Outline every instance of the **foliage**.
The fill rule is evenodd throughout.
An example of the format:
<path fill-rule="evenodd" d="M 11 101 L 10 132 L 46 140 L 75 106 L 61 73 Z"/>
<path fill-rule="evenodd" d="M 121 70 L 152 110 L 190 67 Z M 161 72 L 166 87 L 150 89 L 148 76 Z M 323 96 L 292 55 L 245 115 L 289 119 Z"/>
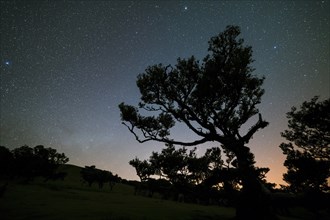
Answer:
<path fill-rule="evenodd" d="M 3 178 L 9 178 L 7 177 L 11 176 L 11 171 L 13 164 L 13 160 L 14 160 L 12 152 L 7 148 L 3 146 L 0 146 L 0 179 Z"/>
<path fill-rule="evenodd" d="M 160 64 L 148 67 L 145 72 L 138 76 L 137 85 L 140 89 L 141 97 L 139 108 L 121 103 L 119 107 L 121 112 L 121 120 L 141 143 L 153 140 L 173 144 L 177 144 L 185 146 L 192 146 L 211 141 L 219 142 L 226 152 L 237 157 L 238 167 L 253 167 L 254 161 L 254 156 L 244 144 L 248 143 L 256 131 L 268 125 L 259 114 L 258 121 L 244 134 L 239 133 L 241 126 L 259 112 L 257 107 L 264 92 L 261 88 L 264 78 L 259 78 L 251 73 L 255 70 L 251 67 L 252 59 L 252 49 L 248 46 L 243 46 L 243 39 L 237 39 L 241 29 L 235 26 L 228 26 L 224 32 L 212 38 L 209 42 L 209 50 L 210 54 L 206 56 L 201 65 L 193 56 L 186 60 L 179 58 L 175 67 Z M 200 138 L 192 141 L 185 141 L 175 140 L 170 137 L 171 130 L 177 122 L 183 124 Z M 152 113 L 152 116 L 144 116 L 140 114 L 139 109 Z"/>
<path fill-rule="evenodd" d="M 257 131 L 267 126 L 268 122 L 264 121 L 257 107 L 265 90 L 261 89 L 264 79 L 252 74 L 254 70 L 251 65 L 252 61 L 252 47 L 243 45 L 243 39 L 239 39 L 240 28 L 236 26 L 227 26 L 224 32 L 210 39 L 209 43 L 208 54 L 201 63 L 193 56 L 187 59 L 178 58 L 175 66 L 161 64 L 150 66 L 137 78 L 137 85 L 141 94 L 141 100 L 137 107 L 121 103 L 119 107 L 121 112 L 121 119 L 123 123 L 135 137 L 138 142 L 156 141 L 174 145 L 194 146 L 208 142 L 217 142 L 228 152 L 235 156 L 244 191 L 246 195 L 237 211 L 237 219 L 262 219 L 267 217 L 267 213 L 258 214 L 256 208 L 258 206 L 263 207 L 266 203 L 260 199 L 256 207 L 252 206 L 249 201 L 254 198 L 256 193 L 261 193 L 261 187 L 254 164 L 254 156 L 246 145 Z M 171 138 L 171 129 L 178 123 L 183 125 L 194 134 L 195 139 L 185 141 Z M 258 114 L 258 119 L 247 132 L 242 132 L 241 127 Z M 145 116 L 140 113 L 141 110 L 151 114 Z M 267 207 L 261 209 L 267 210 Z"/>
<path fill-rule="evenodd" d="M 56 170 L 59 165 L 67 163 L 69 160 L 64 153 L 58 153 L 56 149 L 49 148 L 39 145 L 33 148 L 25 145 L 11 151 L 5 147 L 1 147 L 0 154 L 1 162 L 1 172 L 6 173 L 6 177 L 23 177 L 27 181 L 31 180 L 35 177 L 40 176 L 47 178 L 51 178 L 52 175 L 55 175 Z"/>
<path fill-rule="evenodd" d="M 327 180 L 330 176 L 330 104 L 330 100 L 318 101 L 318 97 L 314 97 L 308 102 L 305 101 L 301 106 L 299 111 L 296 107 L 292 107 L 291 111 L 287 113 L 288 123 L 289 129 L 284 131 L 282 134 L 290 143 L 282 143 L 280 147 L 286 156 L 286 159 L 284 164 L 288 169 L 287 173 L 284 174 L 284 180 L 290 184 L 290 189 L 296 192 L 303 192 L 307 190 L 321 190 L 325 191 L 328 189 Z"/>
<path fill-rule="evenodd" d="M 232 192 L 239 189 L 241 180 L 238 169 L 231 165 L 225 164 L 222 158 L 221 148 L 217 147 L 213 147 L 206 150 L 204 155 L 198 157 L 196 153 L 197 148 L 193 148 L 192 150 L 188 151 L 185 147 L 176 149 L 173 145 L 168 145 L 159 152 L 152 152 L 152 153 L 148 160 L 141 161 L 137 157 L 129 162 L 135 169 L 142 182 L 147 182 L 152 175 L 157 175 L 161 178 L 169 180 L 174 186 L 185 186 L 200 185 L 207 189 L 211 189 L 212 187 L 216 187 L 221 190 L 225 190 L 227 192 Z M 259 177 L 266 185 L 265 174 L 270 170 L 267 168 L 256 168 Z M 230 158 L 227 158 L 227 162 L 230 163 Z"/>
<path fill-rule="evenodd" d="M 154 169 L 146 160 L 142 161 L 141 162 L 138 158 L 132 159 L 134 160 L 129 161 L 129 164 L 135 168 L 136 172 L 139 177 L 141 181 L 145 181 L 146 180 L 152 175 L 155 173 Z"/>
<path fill-rule="evenodd" d="M 85 168 L 82 168 L 80 172 L 81 177 L 84 181 L 88 183 L 89 187 L 91 187 L 94 182 L 97 182 L 100 189 L 103 188 L 104 184 L 104 183 L 108 183 L 112 191 L 112 189 L 116 183 L 120 181 L 120 177 L 119 179 L 118 175 L 113 175 L 111 171 L 102 170 L 98 169 L 97 170 L 95 166 L 85 166 Z"/>
<path fill-rule="evenodd" d="M 259 129 L 269 124 L 261 119 L 244 135 L 239 134 L 240 127 L 247 122 L 250 118 L 258 113 L 256 106 L 259 102 L 264 90 L 260 88 L 264 80 L 251 74 L 253 69 L 250 65 L 252 51 L 251 47 L 244 47 L 242 39 L 236 39 L 240 33 L 240 28 L 230 25 L 225 31 L 209 41 L 209 48 L 210 54 L 205 57 L 201 65 L 193 56 L 188 59 L 178 59 L 175 67 L 160 64 L 148 67 L 143 74 L 138 75 L 137 84 L 141 93 L 141 101 L 138 107 L 159 116 L 142 116 L 137 108 L 123 103 L 119 105 L 121 112 L 121 118 L 123 122 L 135 136 L 139 142 L 154 140 L 172 144 L 191 146 L 211 141 L 218 141 L 231 150 L 228 137 L 247 143 L 254 133 Z M 191 142 L 176 141 L 169 138 L 171 128 L 175 126 L 175 123 L 183 123 L 191 130 L 202 138 Z M 141 131 L 143 138 L 138 135 L 136 129 Z"/>
<path fill-rule="evenodd" d="M 187 149 L 185 148 L 181 148 L 177 150 L 175 148 L 173 145 L 168 145 L 167 147 L 162 150 L 160 154 L 154 151 L 150 157 L 150 162 L 154 167 L 155 165 L 155 170 L 156 170 L 160 171 L 160 175 L 165 177 L 169 179 L 172 183 L 187 183 L 188 181 L 188 158 Z"/>

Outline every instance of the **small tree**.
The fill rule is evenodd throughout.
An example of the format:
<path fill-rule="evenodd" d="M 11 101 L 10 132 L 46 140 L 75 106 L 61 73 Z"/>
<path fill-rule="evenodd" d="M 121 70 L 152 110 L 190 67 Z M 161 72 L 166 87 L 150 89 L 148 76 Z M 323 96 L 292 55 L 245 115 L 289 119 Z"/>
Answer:
<path fill-rule="evenodd" d="M 237 219 L 263 219 L 269 216 L 263 197 L 255 194 L 262 193 L 260 182 L 254 164 L 254 156 L 246 145 L 257 131 L 267 126 L 267 122 L 262 119 L 261 114 L 247 132 L 243 133 L 240 128 L 250 119 L 259 113 L 257 107 L 265 90 L 261 89 L 264 79 L 251 74 L 255 70 L 251 67 L 252 59 L 252 51 L 251 47 L 243 45 L 243 39 L 237 39 L 240 33 L 239 26 L 228 26 L 224 32 L 212 38 L 209 42 L 209 49 L 210 54 L 206 56 L 201 64 L 193 56 L 188 59 L 178 59 L 175 67 L 160 64 L 148 67 L 143 74 L 138 75 L 137 84 L 141 94 L 141 101 L 138 107 L 152 114 L 148 116 L 140 115 L 139 108 L 121 103 L 119 107 L 121 112 L 121 119 L 140 144 L 149 141 L 156 141 L 174 145 L 193 146 L 209 142 L 218 142 L 225 149 L 233 153 L 237 160 L 237 167 L 240 171 L 243 188 L 243 195 L 237 208 Z M 183 124 L 199 138 L 189 141 L 183 141 L 171 138 L 171 130 L 177 122 Z"/>
<path fill-rule="evenodd" d="M 82 168 L 80 172 L 81 177 L 83 180 L 83 181 L 88 183 L 88 184 L 90 188 L 95 181 L 98 185 L 100 189 L 102 189 L 105 183 L 109 183 L 110 189 L 112 190 L 115 184 L 120 181 L 120 177 L 116 174 L 115 176 L 111 171 L 97 169 L 94 165 L 90 166 L 85 166 L 85 168 Z"/>
<path fill-rule="evenodd" d="M 141 182 L 146 181 L 149 177 L 155 173 L 154 169 L 151 165 L 147 160 L 142 161 L 137 158 L 133 159 L 134 160 L 129 161 L 129 164 L 135 168 L 136 172 L 139 177 L 141 181 Z"/>
<path fill-rule="evenodd" d="M 186 185 L 189 181 L 189 176 L 188 178 L 189 173 L 188 166 L 188 158 L 187 149 L 185 148 L 180 148 L 176 150 L 174 146 L 173 145 L 169 145 L 165 148 L 164 148 L 159 156 L 161 167 L 162 170 L 164 175 L 168 177 L 171 182 L 175 184 Z"/>
<path fill-rule="evenodd" d="M 288 143 L 283 143 L 279 146 L 287 157 L 284 164 L 288 169 L 287 173 L 284 174 L 283 179 L 288 183 L 291 190 L 295 192 L 314 191 L 324 191 L 328 189 L 327 180 L 330 176 L 330 99 L 322 101 L 318 101 L 318 97 L 314 97 L 308 102 L 304 102 L 298 111 L 294 106 L 287 114 L 289 129 L 280 134 L 290 142 Z"/>

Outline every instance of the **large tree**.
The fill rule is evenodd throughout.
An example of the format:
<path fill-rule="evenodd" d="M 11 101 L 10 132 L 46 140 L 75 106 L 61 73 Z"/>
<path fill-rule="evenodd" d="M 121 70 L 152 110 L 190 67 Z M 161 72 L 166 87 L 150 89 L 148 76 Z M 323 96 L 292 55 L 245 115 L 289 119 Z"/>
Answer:
<path fill-rule="evenodd" d="M 252 74 L 254 70 L 251 65 L 253 61 L 251 46 L 243 46 L 243 39 L 237 38 L 240 34 L 240 28 L 236 26 L 228 26 L 225 31 L 210 39 L 209 43 L 208 54 L 201 63 L 193 56 L 187 59 L 178 58 L 176 66 L 161 64 L 150 66 L 143 73 L 138 76 L 137 85 L 141 94 L 141 99 L 138 108 L 121 102 L 119 106 L 123 123 L 140 143 L 151 141 L 155 141 L 186 146 L 193 146 L 209 142 L 218 142 L 225 150 L 234 154 L 237 160 L 237 166 L 240 171 L 243 186 L 241 202 L 238 206 L 236 214 L 238 219 L 264 219 L 269 214 L 261 195 L 261 185 L 254 164 L 254 156 L 246 145 L 257 131 L 267 126 L 268 122 L 264 121 L 257 107 L 261 100 L 264 91 L 261 87 L 265 78 Z M 183 124 L 199 138 L 188 141 L 173 139 L 171 135 L 171 130 L 177 123 Z M 241 129 L 248 121 L 253 124 L 249 130 Z M 146 116 L 142 115 L 139 110 L 151 113 Z"/>
<path fill-rule="evenodd" d="M 330 176 L 330 99 L 322 101 L 318 101 L 318 97 L 314 97 L 308 102 L 303 102 L 299 110 L 296 107 L 292 107 L 291 111 L 287 113 L 288 123 L 288 130 L 285 130 L 281 135 L 289 141 L 289 143 L 283 143 L 279 146 L 287 157 L 284 164 L 288 169 L 287 173 L 284 174 L 283 179 L 288 183 L 291 190 L 295 192 L 318 191 L 324 191 L 328 190 L 327 180 Z"/>

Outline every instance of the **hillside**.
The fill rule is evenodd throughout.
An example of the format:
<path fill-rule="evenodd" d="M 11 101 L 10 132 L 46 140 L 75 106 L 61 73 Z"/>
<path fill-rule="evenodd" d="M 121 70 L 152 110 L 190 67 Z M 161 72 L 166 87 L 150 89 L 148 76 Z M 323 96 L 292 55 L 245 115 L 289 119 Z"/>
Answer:
<path fill-rule="evenodd" d="M 77 219 L 82 220 L 146 220 L 161 219 L 165 220 L 169 219 L 174 220 L 198 220 L 209 219 L 226 220 L 233 219 L 235 212 L 234 208 L 215 206 L 205 206 L 193 204 L 189 204 L 134 195 L 134 189 L 132 186 L 123 184 L 116 184 L 112 191 L 107 184 L 100 190 L 96 184 L 89 187 L 81 181 L 80 174 L 81 167 L 73 165 L 64 165 L 59 168 L 59 171 L 69 173 L 63 181 L 60 180 L 44 182 L 44 179 L 39 178 L 28 184 L 23 184 L 16 180 L 9 183 L 4 195 L 0 199 L 0 220 L 34 220 L 43 219 L 56 220 L 61 219 L 73 220 Z M 309 220 L 316 219 L 328 219 L 321 216 L 328 216 L 328 214 L 316 215 L 303 209 L 291 209 L 290 217 L 286 217 L 280 216 L 279 220 L 291 220 L 304 219 Z M 0 182 L 0 187 L 5 183 Z"/>
<path fill-rule="evenodd" d="M 4 196 L 0 200 L 0 211 L 2 220 L 29 219 L 80 219 L 97 219 L 101 220 L 126 219 L 216 219 L 231 219 L 234 215 L 234 209 L 230 208 L 223 208 L 215 206 L 202 206 L 191 204 L 186 204 L 170 201 L 143 197 L 134 195 L 134 190 L 132 186 L 117 183 L 112 192 L 109 186 L 105 186 L 104 189 L 98 189 L 95 183 L 92 187 L 82 184 L 80 177 L 80 167 L 73 165 L 60 166 L 60 170 L 69 173 L 63 182 L 62 180 L 44 182 L 43 179 L 37 179 L 29 184 L 22 184 L 15 182 L 10 182 Z"/>

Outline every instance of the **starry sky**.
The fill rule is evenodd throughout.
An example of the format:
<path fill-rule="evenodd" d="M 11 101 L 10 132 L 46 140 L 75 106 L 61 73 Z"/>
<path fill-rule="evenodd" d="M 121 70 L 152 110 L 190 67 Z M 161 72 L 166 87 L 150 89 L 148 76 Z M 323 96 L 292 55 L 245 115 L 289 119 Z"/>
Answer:
<path fill-rule="evenodd" d="M 65 153 L 70 159 L 69 163 L 82 166 L 91 165 L 114 172 L 127 179 L 138 179 L 133 168 L 127 162 L 136 156 L 142 159 L 147 159 L 153 151 L 160 151 L 165 145 L 155 142 L 141 144 L 137 143 L 133 136 L 121 122 L 118 104 L 124 102 L 128 104 L 137 105 L 140 96 L 136 84 L 136 78 L 139 73 L 143 73 L 147 66 L 160 63 L 174 65 L 178 57 L 185 58 L 193 55 L 201 60 L 207 54 L 208 40 L 224 30 L 227 25 L 239 25 L 246 45 L 252 45 L 255 73 L 266 78 L 263 86 L 265 94 L 259 107 L 264 119 L 270 122 L 269 126 L 255 134 L 253 139 L 248 145 L 256 157 L 257 165 L 271 168 L 267 177 L 269 181 L 283 184 L 282 175 L 286 170 L 283 166 L 284 156 L 278 146 L 285 140 L 279 134 L 287 128 L 286 114 L 292 106 L 297 106 L 318 94 L 322 100 L 330 97 L 329 36 L 330 32 L 329 17 L 330 1 L 246 1 L 164 1 L 9 1 L 0 0 L 0 6 L 0 132 L 0 145 L 13 149 L 26 144 L 32 147 L 40 144 Z M 175 134 L 180 138 L 189 138 L 190 133 L 185 129 L 178 129 Z M 209 147 L 213 147 L 214 143 L 198 147 L 200 155 Z"/>

